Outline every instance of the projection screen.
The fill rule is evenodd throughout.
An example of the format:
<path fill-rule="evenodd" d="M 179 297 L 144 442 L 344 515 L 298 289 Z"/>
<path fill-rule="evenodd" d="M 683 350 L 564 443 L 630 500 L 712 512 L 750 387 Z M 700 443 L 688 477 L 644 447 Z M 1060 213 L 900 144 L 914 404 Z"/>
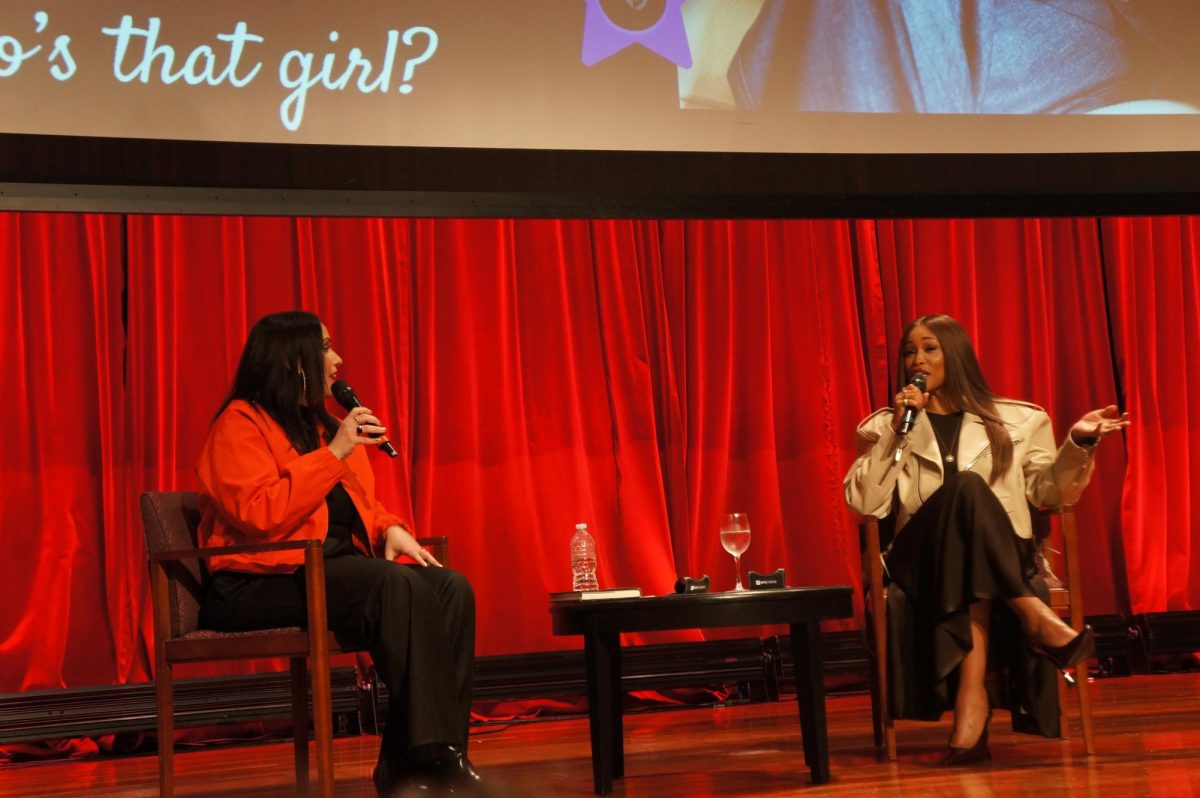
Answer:
<path fill-rule="evenodd" d="M 1200 4 L 1189 0 L 692 0 L 434 0 L 138 2 L 134 0 L 7 0 L 0 8 L 0 133 L 211 141 L 434 147 L 764 153 L 1029 153 L 1191 151 L 1200 143 Z"/>

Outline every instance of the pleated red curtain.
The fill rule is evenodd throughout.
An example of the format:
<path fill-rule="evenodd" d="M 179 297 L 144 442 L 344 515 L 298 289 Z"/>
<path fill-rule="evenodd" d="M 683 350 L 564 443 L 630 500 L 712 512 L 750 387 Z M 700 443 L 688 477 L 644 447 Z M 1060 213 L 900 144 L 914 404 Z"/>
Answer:
<path fill-rule="evenodd" d="M 1060 444 L 1072 424 L 1087 411 L 1117 403 L 1118 387 L 1113 368 L 1099 230 L 1095 219 L 992 219 L 967 220 L 882 221 L 875 223 L 887 342 L 888 386 L 895 386 L 898 363 L 895 343 L 908 320 L 930 313 L 948 313 L 961 321 L 973 340 L 990 387 L 999 394 L 1041 405 L 1050 415 Z M 1120 497 L 1125 468 L 1124 443 L 1119 437 L 1104 442 L 1091 485 L 1077 509 L 1081 533 L 1087 542 L 1084 593 L 1089 613 L 1115 613 L 1127 606 Z"/>
<path fill-rule="evenodd" d="M 196 485 L 193 468 L 211 420 L 227 392 L 245 337 L 255 320 L 268 313 L 300 307 L 320 313 L 334 333 L 336 347 L 349 355 L 345 376 L 384 418 L 397 419 L 393 435 L 402 446 L 409 374 L 408 306 L 411 287 L 408 277 L 409 223 L 401 220 L 134 216 L 128 218 L 128 390 L 131 412 L 127 444 L 129 521 L 140 537 L 141 522 L 133 503 L 142 490 L 194 490 Z M 411 517 L 407 459 L 381 462 L 377 468 L 379 487 L 398 514 Z M 263 662 L 191 666 L 180 673 L 191 676 L 230 672 L 279 670 L 281 663 Z M 152 630 L 144 630 L 144 645 L 150 646 Z"/>
<path fill-rule="evenodd" d="M 138 543 L 124 523 L 122 474 L 125 334 L 122 321 L 121 217 L 105 216 L 0 213 L 0 329 L 8 378 L 0 397 L 0 414 L 7 422 L 0 472 L 0 525 L 4 554 L 0 561 L 0 691 L 29 690 L 147 678 L 146 654 L 138 635 L 145 609 L 139 600 L 145 584 Z"/>
<path fill-rule="evenodd" d="M 642 251 L 638 239 L 654 226 L 623 222 L 477 220 L 416 222 L 413 320 L 415 386 L 412 407 L 414 494 L 419 529 L 451 535 L 454 566 L 471 576 L 478 598 L 480 652 L 493 653 L 559 648 L 576 643 L 551 637 L 546 592 L 570 589 L 568 542 L 577 522 L 587 522 L 598 542 L 599 579 L 604 586 L 639 585 L 652 594 L 669 590 L 674 572 L 658 437 L 658 427 L 640 280 Z"/>
<path fill-rule="evenodd" d="M 787 568 L 791 584 L 856 582 L 859 567 L 855 531 L 840 494 L 856 422 L 890 395 L 897 337 L 904 322 L 922 312 L 949 312 L 971 331 L 994 390 L 1046 406 L 1061 438 L 1078 414 L 1125 397 L 1137 423 L 1127 440 L 1105 441 L 1095 482 L 1080 505 L 1089 613 L 1188 608 L 1200 586 L 1189 507 L 1199 492 L 1189 465 L 1188 376 L 1196 354 L 1196 220 L 661 221 L 328 219 L 0 214 L 0 323 L 15 378 L 0 400 L 9 424 L 0 514 L 9 555 L 0 566 L 0 691 L 147 680 L 150 631 L 137 492 L 193 487 L 192 465 L 252 321 L 271 311 L 303 306 L 323 316 L 345 361 L 344 376 L 390 425 L 401 459 L 375 461 L 383 500 L 426 532 L 451 535 L 453 564 L 471 577 L 479 594 L 481 655 L 576 646 L 550 635 L 545 593 L 568 587 L 567 540 L 576 522 L 588 521 L 599 540 L 601 582 L 666 593 L 678 574 L 709 574 L 719 589 L 733 584 L 732 562 L 716 535 L 720 513 L 749 512 L 754 535 L 743 569 Z"/>
<path fill-rule="evenodd" d="M 664 272 L 670 291 L 667 316 L 671 337 L 681 444 L 669 451 L 675 459 L 670 472 L 684 481 L 669 483 L 676 508 L 672 526 L 679 573 L 710 575 L 715 590 L 733 586 L 733 559 L 720 547 L 718 531 L 722 513 L 746 511 L 752 531 L 752 544 L 742 559 L 743 570 L 768 571 L 785 566 L 790 584 L 855 584 L 860 572 L 857 534 L 842 498 L 842 478 L 853 456 L 852 429 L 870 407 L 861 356 L 860 330 L 854 283 L 850 223 L 840 221 L 671 222 L 663 225 Z"/>
<path fill-rule="evenodd" d="M 718 516 L 731 509 L 747 510 L 758 532 L 744 568 L 790 567 L 795 580 L 848 582 L 857 567 L 839 487 L 849 437 L 829 434 L 833 428 L 850 429 L 867 407 L 860 368 L 842 363 L 835 340 L 847 337 L 856 352 L 856 322 L 820 312 L 830 300 L 854 308 L 847 256 L 835 263 L 822 253 L 849 240 L 846 223 L 729 223 L 722 225 L 620 221 L 205 219 L 145 217 L 130 220 L 131 389 L 146 403 L 144 434 L 135 434 L 133 452 L 144 485 L 190 486 L 192 463 L 250 323 L 266 312 L 296 306 L 311 308 L 324 318 L 344 359 L 343 376 L 390 422 L 406 459 L 375 461 L 384 500 L 406 514 L 411 508 L 420 532 L 451 535 L 453 564 L 471 576 L 479 595 L 480 653 L 506 653 L 577 645 L 550 636 L 545 594 L 569 587 L 567 542 L 576 522 L 587 521 L 599 541 L 601 581 L 608 585 L 640 585 L 648 593 L 669 592 L 677 575 L 709 573 L 718 585 L 733 582 L 732 561 L 717 542 Z M 830 404 L 829 396 L 858 393 L 858 405 Z M 796 369 L 791 360 L 803 352 L 808 364 Z"/>
<path fill-rule="evenodd" d="M 1108 306 L 1114 338 L 1116 370 L 1127 396 L 1128 409 L 1140 426 L 1128 436 L 1129 460 L 1121 495 L 1121 516 L 1128 567 L 1128 586 L 1132 611 L 1193 610 L 1200 606 L 1200 464 L 1192 462 L 1200 440 L 1200 390 L 1193 385 L 1193 375 L 1200 373 L 1200 218 L 1106 219 L 1103 223 L 1104 261 L 1111 300 Z"/>

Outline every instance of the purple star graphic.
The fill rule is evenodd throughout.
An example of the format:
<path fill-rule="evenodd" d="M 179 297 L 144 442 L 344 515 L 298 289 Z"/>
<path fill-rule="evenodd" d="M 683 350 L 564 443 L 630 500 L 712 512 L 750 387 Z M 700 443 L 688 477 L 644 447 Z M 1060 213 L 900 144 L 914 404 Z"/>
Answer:
<path fill-rule="evenodd" d="M 600 0 L 586 0 L 587 6 L 585 16 L 582 61 L 585 66 L 591 66 L 634 44 L 639 44 L 680 67 L 687 68 L 692 67 L 692 57 L 682 14 L 681 7 L 685 0 L 667 0 L 662 16 L 652 27 L 639 31 L 631 31 L 620 27 L 611 21 L 600 5 Z"/>

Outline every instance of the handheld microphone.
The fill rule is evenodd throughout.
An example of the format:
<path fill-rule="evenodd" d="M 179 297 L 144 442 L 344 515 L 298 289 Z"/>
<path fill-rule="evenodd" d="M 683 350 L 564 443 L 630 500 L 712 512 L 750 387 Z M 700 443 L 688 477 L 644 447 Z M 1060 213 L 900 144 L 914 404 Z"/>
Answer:
<path fill-rule="evenodd" d="M 912 405 L 906 407 L 902 415 L 900 427 L 897 434 L 902 437 L 907 435 L 911 430 L 915 424 L 920 409 Z M 926 375 L 922 372 L 915 372 L 908 383 L 917 388 L 924 394 L 926 384 Z"/>
<path fill-rule="evenodd" d="M 331 391 L 337 402 L 348 411 L 363 406 L 352 388 L 345 381 L 339 380 L 332 384 Z M 378 445 L 380 449 L 393 458 L 398 457 L 398 453 L 389 442 L 385 441 Z"/>

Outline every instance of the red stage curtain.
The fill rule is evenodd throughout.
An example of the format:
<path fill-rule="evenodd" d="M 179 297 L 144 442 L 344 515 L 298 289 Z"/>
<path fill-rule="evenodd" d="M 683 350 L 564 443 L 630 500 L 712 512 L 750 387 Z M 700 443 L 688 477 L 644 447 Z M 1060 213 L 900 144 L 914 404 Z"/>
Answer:
<path fill-rule="evenodd" d="M 601 582 L 640 585 L 649 593 L 668 592 L 678 573 L 710 573 L 718 583 L 732 584 L 732 562 L 716 541 L 717 518 L 730 508 L 747 510 L 758 533 L 743 568 L 791 566 L 794 581 L 852 581 L 857 560 L 839 490 L 850 437 L 829 433 L 850 428 L 866 409 L 861 369 L 840 362 L 838 340 L 858 351 L 855 317 L 821 314 L 821 307 L 854 307 L 849 257 L 831 260 L 818 254 L 849 243 L 845 223 L 734 223 L 707 225 L 656 222 L 316 220 L 145 217 L 130 219 L 130 389 L 145 405 L 133 452 L 146 485 L 190 486 L 192 463 L 252 319 L 273 310 L 302 305 L 323 315 L 344 358 L 343 375 L 390 422 L 406 459 L 376 462 L 385 501 L 406 511 L 405 467 L 412 462 L 412 494 L 418 531 L 452 535 L 452 562 L 471 577 L 479 594 L 480 653 L 507 653 L 578 645 L 550 636 L 545 593 L 569 588 L 567 542 L 576 522 L 588 521 L 599 541 Z M 838 396 L 860 396 L 856 406 L 829 401 Z"/>
<path fill-rule="evenodd" d="M 711 575 L 714 589 L 727 589 L 733 585 L 732 559 L 720 546 L 718 532 L 721 513 L 747 511 L 753 535 L 741 567 L 763 572 L 786 566 L 789 584 L 855 584 L 861 575 L 856 531 L 842 497 L 842 479 L 854 454 L 852 430 L 869 408 L 854 282 L 850 224 L 832 221 L 746 222 L 671 222 L 663 225 L 663 249 L 677 410 L 682 440 L 667 452 L 675 459 L 670 470 L 684 485 L 672 485 L 675 510 L 672 527 L 680 573 Z"/>
<path fill-rule="evenodd" d="M 1045 406 L 1053 421 L 1057 440 L 1061 442 L 1072 424 L 1087 411 L 1117 402 L 1117 383 L 1113 368 L 1097 223 L 1095 219 L 998 219 L 982 220 L 881 221 L 876 224 L 887 341 L 888 393 L 875 399 L 882 407 L 896 384 L 897 341 L 905 323 L 923 314 L 946 313 L 961 321 L 973 341 L 990 387 L 999 394 Z M 1097 470 L 1077 512 L 1082 538 L 1087 541 L 1084 593 L 1089 614 L 1118 613 L 1127 603 L 1121 530 L 1120 493 L 1125 464 L 1122 439 L 1112 438 L 1099 450 Z"/>
<path fill-rule="evenodd" d="M 732 559 L 718 546 L 717 518 L 728 510 L 748 511 L 755 534 L 742 568 L 787 567 L 791 583 L 855 583 L 859 569 L 854 527 L 840 495 L 855 423 L 889 396 L 901 324 L 920 312 L 950 312 L 973 334 L 994 390 L 1046 405 L 1061 437 L 1073 419 L 1127 391 L 1135 419 L 1128 474 L 1120 438 L 1104 443 L 1096 484 L 1082 502 L 1089 613 L 1188 606 L 1197 585 L 1188 551 L 1193 479 L 1187 467 L 1186 378 L 1195 348 L 1195 220 L 779 221 L 388 220 L 0 214 L 0 320 L 16 378 L 1 402 L 11 420 L 0 514 L 11 553 L 1 565 L 0 691 L 147 679 L 150 630 L 137 492 L 193 487 L 192 464 L 252 321 L 270 311 L 303 306 L 323 316 L 345 361 L 344 377 L 389 422 L 401 459 L 375 461 L 384 500 L 426 532 L 452 535 L 452 563 L 470 576 L 479 593 L 481 655 L 578 645 L 551 637 L 545 595 L 568 585 L 567 541 L 576 521 L 590 522 L 600 543 L 600 580 L 665 593 L 678 573 L 709 574 L 719 589 L 732 584 Z M 1151 513 L 1172 497 L 1171 532 Z"/>
<path fill-rule="evenodd" d="M 471 221 L 422 221 L 415 223 L 413 328 L 415 385 L 411 416 L 415 503 L 419 530 L 450 535 L 453 563 L 471 577 L 478 597 L 479 651 L 485 654 L 560 648 L 576 643 L 550 637 L 546 592 L 570 589 L 568 542 L 577 522 L 587 522 L 598 542 L 599 580 L 603 586 L 639 585 L 654 594 L 669 589 L 673 568 L 657 437 L 654 399 L 638 281 L 641 255 L 637 247 L 638 225 L 617 222 L 477 220 Z"/>
<path fill-rule="evenodd" d="M 1200 372 L 1200 218 L 1171 218 L 1110 219 L 1103 222 L 1104 257 L 1110 298 L 1109 310 L 1116 346 L 1116 366 L 1126 393 L 1128 409 L 1137 427 L 1128 435 L 1129 459 L 1122 497 L 1122 518 L 1128 561 L 1128 588 L 1134 613 L 1200 608 L 1200 521 L 1193 509 L 1200 501 L 1200 463 L 1192 463 L 1200 438 L 1200 426 L 1191 422 L 1200 416 L 1200 391 L 1192 386 L 1192 376 Z"/>
<path fill-rule="evenodd" d="M 346 379 L 392 426 L 398 449 L 404 442 L 403 408 L 409 379 L 408 304 L 408 222 L 394 220 L 133 216 L 128 218 L 128 389 L 132 411 L 128 446 L 130 523 L 142 528 L 133 503 L 141 490 L 195 490 L 194 465 L 210 423 L 228 388 L 247 333 L 255 320 L 268 313 L 301 307 L 319 313 L 331 329 L 335 347 L 347 355 Z M 407 459 L 377 464 L 379 486 L 393 510 L 411 517 L 406 477 Z M 191 666 L 180 671 L 182 676 L 279 669 L 286 664 L 262 661 L 249 665 L 242 663 Z"/>
<path fill-rule="evenodd" d="M 147 656 L 137 632 L 144 616 L 144 559 L 122 522 L 121 453 L 123 446 L 122 409 L 126 401 L 123 378 L 126 339 L 122 322 L 121 217 L 0 213 L 0 338 L 4 343 L 7 380 L 0 397 L 0 416 L 7 422 L 2 458 L 0 521 L 5 547 L 0 570 L 0 692 L 148 679 Z"/>

